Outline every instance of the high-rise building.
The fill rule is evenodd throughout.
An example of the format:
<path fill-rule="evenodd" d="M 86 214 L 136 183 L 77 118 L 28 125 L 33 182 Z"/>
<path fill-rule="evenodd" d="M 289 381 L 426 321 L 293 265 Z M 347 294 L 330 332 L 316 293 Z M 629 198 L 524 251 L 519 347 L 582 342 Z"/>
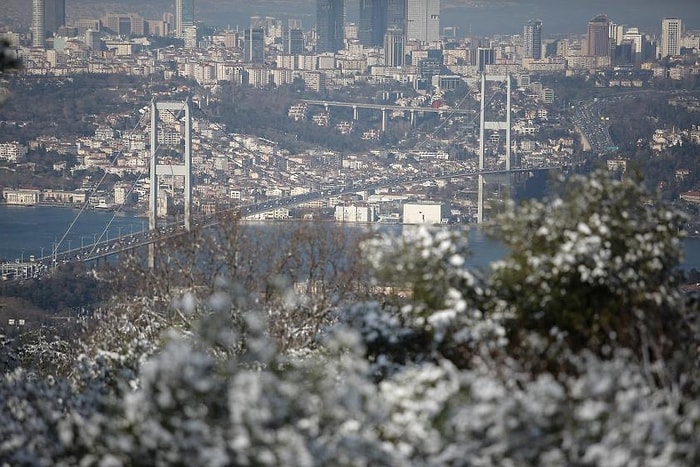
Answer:
<path fill-rule="evenodd" d="M 44 27 L 45 31 L 56 34 L 60 28 L 66 24 L 66 16 L 65 12 L 66 8 L 66 4 L 65 0 L 44 0 Z"/>
<path fill-rule="evenodd" d="M 32 47 L 45 47 L 45 28 L 44 24 L 45 20 L 44 0 L 32 0 L 32 24 L 31 28 L 32 36 Z"/>
<path fill-rule="evenodd" d="M 422 42 L 434 42 L 439 40 L 440 36 L 440 0 L 407 0 L 406 5 L 406 40 L 416 40 Z"/>
<path fill-rule="evenodd" d="M 175 29 L 176 37 L 180 38 L 184 38 L 186 30 L 194 26 L 195 25 L 194 4 L 194 0 L 175 0 Z"/>
<path fill-rule="evenodd" d="M 476 57 L 476 64 L 478 68 L 479 72 L 484 72 L 487 65 L 495 64 L 495 49 L 491 47 L 478 47 Z"/>
<path fill-rule="evenodd" d="M 405 34 L 406 28 L 406 14 L 407 0 L 387 0 L 387 29 L 398 30 Z"/>
<path fill-rule="evenodd" d="M 324 52 L 336 52 L 344 48 L 344 27 L 345 13 L 344 0 L 317 0 L 317 21 L 316 25 L 317 41 L 316 51 L 321 53 Z"/>
<path fill-rule="evenodd" d="M 587 56 L 600 57 L 610 57 L 609 28 L 609 20 L 607 16 L 603 15 L 598 15 L 588 22 L 588 36 L 587 41 L 588 49 Z"/>
<path fill-rule="evenodd" d="M 524 27 L 523 40 L 523 57 L 525 58 L 542 59 L 542 21 L 538 19 L 529 21 Z"/>
<path fill-rule="evenodd" d="M 377 47 L 382 46 L 385 33 L 387 29 L 387 16 L 388 0 L 360 0 L 359 39 L 360 43 L 366 47 Z"/>
<path fill-rule="evenodd" d="M 302 55 L 305 51 L 305 44 L 304 33 L 302 29 L 298 28 L 289 28 L 284 30 L 284 53 L 288 55 Z"/>
<path fill-rule="evenodd" d="M 256 63 L 260 64 L 264 63 L 264 55 L 265 33 L 263 28 L 249 28 L 245 30 L 244 39 L 244 58 L 246 62 Z"/>
<path fill-rule="evenodd" d="M 104 17 L 103 22 L 106 28 L 120 35 L 132 35 L 141 36 L 145 34 L 144 23 L 144 18 L 138 14 L 132 13 L 127 14 L 109 14 Z"/>
<path fill-rule="evenodd" d="M 682 30 L 682 22 L 680 18 L 674 17 L 667 17 L 662 19 L 661 50 L 661 57 L 680 55 L 680 49 Z"/>
<path fill-rule="evenodd" d="M 387 30 L 384 39 L 385 66 L 392 67 L 402 67 L 405 63 L 405 54 L 404 35 L 402 30 L 392 28 Z"/>

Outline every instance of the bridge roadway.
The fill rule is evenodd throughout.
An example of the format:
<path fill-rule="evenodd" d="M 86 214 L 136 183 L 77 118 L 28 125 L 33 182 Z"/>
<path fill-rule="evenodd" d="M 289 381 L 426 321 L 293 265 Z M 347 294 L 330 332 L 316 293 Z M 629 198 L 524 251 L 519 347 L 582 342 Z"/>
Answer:
<path fill-rule="evenodd" d="M 321 105 L 327 107 L 349 107 L 354 109 L 358 108 L 369 109 L 395 111 L 423 112 L 461 114 L 476 114 L 478 110 L 467 109 L 449 108 L 415 107 L 401 106 L 397 105 L 364 103 L 355 102 L 332 101 L 308 99 L 303 99 L 301 102 L 314 105 Z"/>
<path fill-rule="evenodd" d="M 193 225 L 199 228 L 207 228 L 218 224 L 221 220 L 221 216 L 228 214 L 246 217 L 272 210 L 301 204 L 323 198 L 372 190 L 411 183 L 419 183 L 440 179 L 471 177 L 481 175 L 492 175 L 509 173 L 501 169 L 490 169 L 486 170 L 472 170 L 415 176 L 406 176 L 390 179 L 367 182 L 357 181 L 351 184 L 339 186 L 315 192 L 273 199 L 260 203 L 238 206 L 209 215 L 201 216 L 193 220 Z M 50 254 L 37 259 L 31 263 L 16 265 L 18 270 L 28 270 L 32 274 L 25 277 L 14 276 L 7 279 L 19 279 L 39 276 L 50 272 L 53 267 L 71 262 L 90 262 L 162 241 L 185 234 L 184 222 L 180 221 L 162 226 L 157 230 L 128 234 L 108 240 Z M 522 173 L 563 168 L 561 166 L 544 166 L 540 167 L 512 168 L 511 173 Z"/>

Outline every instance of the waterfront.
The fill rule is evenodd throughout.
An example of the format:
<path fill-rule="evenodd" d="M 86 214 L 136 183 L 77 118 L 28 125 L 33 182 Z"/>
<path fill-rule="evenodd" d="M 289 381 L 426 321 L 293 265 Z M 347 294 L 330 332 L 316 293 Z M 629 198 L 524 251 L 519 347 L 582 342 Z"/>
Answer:
<path fill-rule="evenodd" d="M 0 260 L 11 261 L 23 258 L 27 261 L 31 254 L 39 258 L 42 254 L 49 255 L 55 242 L 59 241 L 76 217 L 79 211 L 75 209 L 39 206 L 23 207 L 0 205 Z M 59 248 L 59 252 L 84 245 L 88 245 L 99 238 L 108 223 L 112 220 L 108 232 L 103 239 L 107 237 L 112 238 L 120 234 L 134 233 L 147 229 L 147 219 L 128 213 L 120 213 L 113 218 L 114 213 L 107 211 L 90 210 L 83 212 Z M 470 229 L 469 240 L 473 254 L 468 263 L 475 267 L 487 267 L 490 262 L 501 258 L 506 251 L 503 245 L 489 238 L 477 227 Z M 687 271 L 693 269 L 700 270 L 700 237 L 690 237 L 683 240 L 685 256 L 680 266 Z"/>

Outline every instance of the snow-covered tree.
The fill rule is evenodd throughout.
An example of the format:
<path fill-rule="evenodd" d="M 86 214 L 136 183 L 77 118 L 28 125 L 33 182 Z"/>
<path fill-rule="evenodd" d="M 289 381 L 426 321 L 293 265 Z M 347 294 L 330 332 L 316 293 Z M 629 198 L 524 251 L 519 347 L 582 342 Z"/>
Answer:
<path fill-rule="evenodd" d="M 219 276 L 204 295 L 193 287 L 170 295 L 170 310 L 180 321 L 163 320 L 160 312 L 140 323 L 153 325 L 146 334 L 124 326 L 116 338 L 96 335 L 70 378 L 41 378 L 19 369 L 0 378 L 0 459 L 12 465 L 349 465 L 493 466 L 524 465 L 686 466 L 700 464 L 700 375 L 698 309 L 675 291 L 674 271 L 678 264 L 677 214 L 665 208 L 644 206 L 644 191 L 597 175 L 588 180 L 576 178 L 565 196 L 545 203 L 530 203 L 503 216 L 499 229 L 511 252 L 488 273 L 469 272 L 464 263 L 469 252 L 463 231 L 419 228 L 399 238 L 382 237 L 365 242 L 365 255 L 373 268 L 374 298 L 348 304 L 334 299 L 333 317 L 318 328 L 313 346 L 287 346 L 273 330 L 270 303 L 238 298 L 241 288 Z M 278 306 L 298 307 L 298 295 L 280 292 Z"/>

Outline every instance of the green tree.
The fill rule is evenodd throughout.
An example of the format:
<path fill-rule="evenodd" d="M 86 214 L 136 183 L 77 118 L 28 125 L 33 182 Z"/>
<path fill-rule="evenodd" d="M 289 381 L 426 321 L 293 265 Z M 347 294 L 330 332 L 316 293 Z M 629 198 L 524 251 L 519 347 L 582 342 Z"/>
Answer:
<path fill-rule="evenodd" d="M 513 310 L 513 321 L 509 328 L 510 339 L 524 341 L 529 330 L 556 340 L 561 332 L 573 349 L 586 348 L 602 354 L 617 346 L 628 347 L 641 355 L 650 352 L 654 359 L 662 359 L 675 347 L 676 331 L 673 327 L 683 320 L 678 284 L 681 249 L 679 234 L 684 218 L 670 207 L 648 203 L 649 196 L 640 180 L 630 179 L 623 181 L 612 180 L 602 171 L 590 179 L 575 177 L 566 182 L 563 195 L 546 202 L 530 201 L 498 218 L 494 232 L 507 246 L 510 253 L 505 260 L 495 265 L 490 286 Z"/>

